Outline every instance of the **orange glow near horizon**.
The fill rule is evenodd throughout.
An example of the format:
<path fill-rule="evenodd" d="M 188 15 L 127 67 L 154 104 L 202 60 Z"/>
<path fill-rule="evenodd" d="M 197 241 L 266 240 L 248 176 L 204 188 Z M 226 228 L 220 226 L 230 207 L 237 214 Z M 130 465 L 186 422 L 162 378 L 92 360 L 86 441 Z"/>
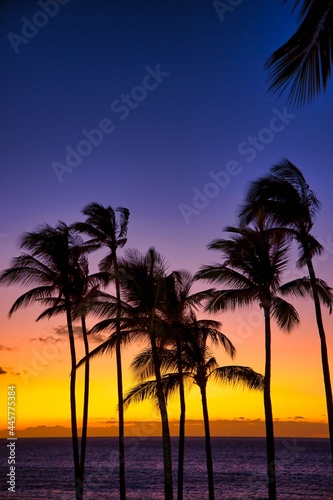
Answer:
<path fill-rule="evenodd" d="M 35 323 L 36 311 L 30 310 L 17 312 L 10 321 L 5 321 L 6 345 L 2 345 L 2 370 L 8 372 L 1 375 L 1 408 L 6 409 L 7 385 L 16 384 L 17 396 L 17 430 L 29 427 L 61 425 L 68 428 L 70 423 L 69 400 L 69 351 L 66 335 L 59 335 L 60 318 L 47 322 Z M 326 409 L 321 368 L 319 340 L 310 302 L 299 306 L 302 323 L 291 335 L 284 335 L 273 325 L 272 352 L 272 398 L 274 418 L 278 421 L 317 423 L 326 422 Z M 221 349 L 214 351 L 220 365 L 237 364 L 249 366 L 261 373 L 264 369 L 263 323 L 260 309 L 252 308 L 245 311 L 240 311 L 217 318 L 223 320 L 222 331 L 230 336 L 237 349 L 236 360 L 228 359 Z M 91 361 L 91 376 L 89 422 L 90 428 L 108 426 L 117 423 L 116 371 L 114 357 L 105 356 Z M 246 390 L 220 386 L 210 381 L 207 388 L 210 418 L 212 422 L 221 420 L 232 421 L 244 420 L 253 421 L 264 418 L 262 395 Z M 130 406 L 125 415 L 127 422 L 158 421 L 158 414 L 150 402 Z M 202 420 L 200 393 L 194 385 L 187 394 L 187 420 Z M 135 383 L 128 368 L 134 355 L 144 346 L 133 346 L 123 350 L 124 393 Z M 81 424 L 83 385 L 83 369 L 78 369 L 77 408 L 79 427 Z M 179 404 L 176 396 L 170 399 L 168 406 L 170 421 L 178 422 Z M 7 428 L 6 411 L 1 411 L 0 429 Z M 302 426 L 306 435 L 318 435 L 316 428 Z M 83 354 L 82 342 L 78 340 L 78 361 Z M 329 353 L 332 353 L 332 339 L 328 338 Z M 324 318 L 327 323 L 331 320 L 325 311 Z M 251 434 L 250 427 L 245 428 L 244 432 Z M 98 344 L 92 343 L 92 348 Z"/>

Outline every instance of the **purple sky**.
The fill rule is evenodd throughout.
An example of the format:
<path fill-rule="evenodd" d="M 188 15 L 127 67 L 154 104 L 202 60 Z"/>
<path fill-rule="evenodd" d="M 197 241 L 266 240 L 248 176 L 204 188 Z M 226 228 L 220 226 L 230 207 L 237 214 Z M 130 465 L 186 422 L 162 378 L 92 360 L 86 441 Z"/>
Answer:
<path fill-rule="evenodd" d="M 2 2 L 0 59 L 3 70 L 1 100 L 2 146 L 0 151 L 1 171 L 1 269 L 9 265 L 9 258 L 17 253 L 15 246 L 19 235 L 43 222 L 55 224 L 59 218 L 69 223 L 80 218 L 80 210 L 91 201 L 127 207 L 131 210 L 128 245 L 144 251 L 153 244 L 170 262 L 172 268 L 186 267 L 193 270 L 215 258 L 205 247 L 214 238 L 220 236 L 224 225 L 235 223 L 235 212 L 249 181 L 264 173 L 283 156 L 298 165 L 322 202 L 323 208 L 314 232 L 326 242 L 331 239 L 332 183 L 332 87 L 312 105 L 300 110 L 287 109 L 285 97 L 279 99 L 268 93 L 264 66 L 267 56 L 291 35 L 296 25 L 296 16 L 291 15 L 292 2 L 248 0 L 223 2 L 230 10 L 216 12 L 213 1 L 110 1 L 52 0 L 49 4 L 42 2 L 24 1 Z M 103 132 L 93 134 L 94 146 L 86 142 L 90 131 L 102 126 Z M 66 163 L 68 149 L 83 153 Z"/>

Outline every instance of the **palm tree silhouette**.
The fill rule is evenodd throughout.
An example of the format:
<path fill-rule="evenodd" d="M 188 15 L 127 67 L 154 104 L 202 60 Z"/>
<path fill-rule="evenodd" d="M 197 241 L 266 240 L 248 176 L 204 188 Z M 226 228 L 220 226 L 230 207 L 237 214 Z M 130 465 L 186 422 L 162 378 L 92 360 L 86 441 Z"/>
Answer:
<path fill-rule="evenodd" d="M 129 216 L 129 210 L 121 206 L 115 210 L 110 206 L 105 207 L 97 203 L 90 203 L 81 211 L 87 217 L 85 222 L 79 222 L 73 225 L 76 230 L 87 235 L 91 238 L 86 244 L 94 249 L 105 247 L 109 248 L 109 252 L 100 262 L 99 267 L 102 272 L 110 272 L 115 284 L 117 309 L 116 312 L 116 343 L 115 347 L 116 353 L 117 381 L 118 405 L 119 427 L 119 466 L 120 500 L 126 500 L 125 454 L 124 443 L 124 425 L 123 396 L 122 368 L 121 351 L 121 329 L 120 325 L 121 307 L 120 289 L 117 250 L 125 245 L 126 240 Z M 89 357 L 87 351 L 85 354 L 85 363 L 89 363 Z M 116 211 L 119 215 L 119 220 L 117 220 Z"/>
<path fill-rule="evenodd" d="M 37 301 L 49 305 L 45 317 L 51 316 L 52 309 L 56 312 L 65 311 L 66 316 L 71 358 L 70 395 L 72 442 L 76 491 L 76 500 L 83 499 L 83 478 L 80 463 L 75 392 L 76 378 L 76 353 L 73 326 L 73 297 L 76 297 L 77 285 L 81 275 L 82 269 L 86 264 L 86 259 L 82 251 L 77 248 L 82 244 L 82 240 L 76 235 L 72 231 L 64 222 L 60 221 L 56 227 L 45 224 L 39 227 L 37 231 L 23 234 L 20 240 L 20 248 L 29 251 L 12 260 L 11 267 L 1 272 L 0 277 L 0 284 L 5 285 L 36 286 L 23 294 L 15 301 L 9 312 L 9 316 L 22 307 L 26 307 Z M 44 317 L 42 313 L 38 319 Z"/>
<path fill-rule="evenodd" d="M 220 251 L 225 259 L 222 264 L 203 266 L 196 275 L 196 279 L 202 279 L 230 287 L 224 290 L 213 292 L 207 302 L 206 309 L 212 312 L 233 310 L 237 307 L 248 306 L 257 302 L 263 310 L 265 323 L 265 364 L 264 387 L 264 401 L 266 432 L 268 488 L 270 500 L 276 500 L 275 449 L 274 440 L 273 417 L 271 399 L 271 319 L 272 315 L 282 330 L 289 331 L 299 323 L 299 316 L 293 306 L 282 298 L 279 294 L 292 293 L 298 295 L 307 293 L 300 283 L 281 286 L 281 276 L 286 266 L 288 245 L 283 231 L 267 228 L 246 228 L 229 227 L 225 230 L 230 233 L 230 239 L 217 239 L 208 245 L 209 249 Z"/>
<path fill-rule="evenodd" d="M 315 312 L 316 319 L 320 340 L 322 365 L 326 399 L 331 450 L 333 459 L 333 407 L 332 392 L 326 338 L 321 309 L 321 302 L 331 309 L 333 298 L 332 289 L 322 280 L 317 279 L 313 264 L 313 258 L 323 252 L 323 247 L 311 233 L 316 215 L 320 207 L 320 202 L 309 186 L 300 170 L 287 159 L 283 159 L 281 162 L 271 168 L 271 174 L 252 182 L 249 188 L 244 205 L 240 211 L 240 219 L 244 224 L 254 220 L 268 220 L 272 223 L 284 228 L 298 244 L 299 256 L 297 267 L 307 266 Z"/>
<path fill-rule="evenodd" d="M 164 491 L 166 500 L 173 500 L 173 494 L 171 445 L 168 414 L 163 391 L 158 346 L 161 320 L 160 313 L 162 301 L 165 299 L 167 263 L 154 248 L 150 248 L 145 255 L 135 250 L 127 250 L 124 258 L 119 260 L 119 272 L 121 277 L 122 307 L 122 323 L 131 338 L 135 337 L 149 340 L 152 353 L 154 372 L 156 379 L 156 389 L 162 424 L 163 456 L 164 468 Z"/>
<path fill-rule="evenodd" d="M 162 311 L 163 321 L 160 327 L 162 332 L 161 337 L 161 341 L 162 345 L 174 345 L 177 359 L 177 367 L 180 404 L 179 435 L 178 466 L 177 496 L 178 500 L 183 500 L 183 481 L 185 438 L 185 422 L 186 406 L 184 388 L 184 384 L 182 374 L 182 346 L 191 332 L 191 326 L 195 318 L 194 312 L 200 305 L 203 297 L 208 291 L 191 294 L 191 289 L 193 285 L 194 281 L 192 274 L 184 270 L 173 272 L 166 277 L 166 290 L 165 299 L 162 304 L 163 309 Z"/>
<path fill-rule="evenodd" d="M 273 53 L 266 63 L 266 67 L 270 70 L 269 78 L 270 90 L 284 92 L 289 86 L 289 100 L 299 105 L 312 101 L 321 92 L 326 89 L 331 73 L 331 66 L 333 57 L 331 48 L 333 41 L 332 33 L 333 21 L 333 3 L 329 0 L 323 0 L 319 2 L 307 0 L 295 0 L 294 10 L 301 3 L 299 14 L 300 25 L 296 32 L 289 40 Z"/>
<path fill-rule="evenodd" d="M 263 377 L 248 367 L 240 366 L 219 366 L 211 349 L 207 344 L 208 339 L 213 345 L 223 347 L 227 354 L 233 358 L 235 354 L 235 348 L 228 338 L 218 330 L 220 323 L 212 320 L 193 320 L 191 326 L 188 327 L 188 333 L 186 341 L 182 343 L 181 357 L 182 361 L 182 374 L 179 373 L 178 348 L 168 349 L 160 346 L 159 354 L 163 371 L 171 373 L 165 373 L 162 378 L 163 388 L 166 400 L 176 389 L 180 388 L 180 381 L 190 382 L 198 386 L 200 390 L 204 423 L 206 458 L 208 481 L 209 500 L 215 500 L 213 466 L 208 407 L 206 388 L 209 378 L 221 383 L 236 386 L 242 385 L 251 389 L 263 389 Z M 132 402 L 138 402 L 150 399 L 156 400 L 156 381 L 143 379 L 153 376 L 151 349 L 147 349 L 138 355 L 133 361 L 131 366 L 137 378 L 143 381 L 129 391 L 124 400 L 126 407 Z"/>
<path fill-rule="evenodd" d="M 84 361 L 85 370 L 84 375 L 84 390 L 82 428 L 80 462 L 81 480 L 82 486 L 78 485 L 83 497 L 83 489 L 85 468 L 88 421 L 89 394 L 90 374 L 90 363 L 88 334 L 86 322 L 87 315 L 99 305 L 99 298 L 101 295 L 100 286 L 106 286 L 109 281 L 109 274 L 101 272 L 90 275 L 88 260 L 83 254 L 80 259 L 80 265 L 77 270 L 76 278 L 72 285 L 71 300 L 72 322 L 79 318 L 81 323 L 81 329 L 85 352 Z M 66 313 L 65 302 L 57 297 L 43 298 L 43 305 L 50 305 L 38 317 L 36 321 L 46 318 L 49 319 L 56 315 Z M 87 248 L 83 243 L 75 249 L 78 253 L 85 253 Z"/>

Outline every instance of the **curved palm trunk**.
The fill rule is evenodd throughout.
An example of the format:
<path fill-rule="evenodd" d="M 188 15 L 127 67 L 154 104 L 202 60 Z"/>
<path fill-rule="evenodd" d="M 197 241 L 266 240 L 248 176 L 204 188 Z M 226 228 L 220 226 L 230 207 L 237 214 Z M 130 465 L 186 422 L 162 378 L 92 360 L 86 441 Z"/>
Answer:
<path fill-rule="evenodd" d="M 179 338 L 177 338 L 177 356 L 179 379 L 180 408 L 180 416 L 179 439 L 178 462 L 178 473 L 177 496 L 178 500 L 183 500 L 183 482 L 184 459 L 185 437 L 185 416 L 186 410 L 183 377 L 181 350 L 181 344 Z"/>
<path fill-rule="evenodd" d="M 82 500 L 83 484 L 80 467 L 79 447 L 77 426 L 76 403 L 76 397 L 75 393 L 76 385 L 76 358 L 74 336 L 70 307 L 70 303 L 68 297 L 65 298 L 66 310 L 66 315 L 69 338 L 71 361 L 70 391 L 71 426 L 72 436 L 72 443 L 74 463 L 75 484 L 76 492 L 76 500 Z"/>
<path fill-rule="evenodd" d="M 90 367 L 88 338 L 86 325 L 85 316 L 81 316 L 81 325 L 83 337 L 85 353 L 85 363 L 84 386 L 84 394 L 83 415 L 82 426 L 81 449 L 81 458 L 80 463 L 82 486 L 82 498 L 83 496 L 83 489 L 85 466 L 87 437 L 88 419 L 89 392 Z"/>
<path fill-rule="evenodd" d="M 213 466 L 211 446 L 210 432 L 209 421 L 207 400 L 206 393 L 206 386 L 204 385 L 200 387 L 202 403 L 204 423 L 205 436 L 206 458 L 207 464 L 208 482 L 209 496 L 209 500 L 214 500 L 215 497 L 214 492 L 214 487 Z"/>
<path fill-rule="evenodd" d="M 330 375 L 328 356 L 325 332 L 322 317 L 320 302 L 316 288 L 316 277 L 311 258 L 307 258 L 307 264 L 312 290 L 315 309 L 316 320 L 320 339 L 323 374 L 325 390 L 329 432 L 332 460 L 333 462 L 333 404 L 332 389 Z"/>
<path fill-rule="evenodd" d="M 266 436 L 267 460 L 268 489 L 269 491 L 269 500 L 276 500 L 276 484 L 275 461 L 275 445 L 274 438 L 273 417 L 271 399 L 271 390 L 270 386 L 271 382 L 271 336 L 270 313 L 270 308 L 264 308 L 265 326 L 265 363 L 264 386 L 264 406 L 265 414 Z"/>
<path fill-rule="evenodd" d="M 158 402 L 161 417 L 162 425 L 163 454 L 164 464 L 164 484 L 165 500 L 173 500 L 173 489 L 172 466 L 171 443 L 167 409 L 162 385 L 159 359 L 157 349 L 155 334 L 152 328 L 150 337 L 156 383 Z"/>
<path fill-rule="evenodd" d="M 120 500 L 126 500 L 126 488 L 125 465 L 124 433 L 124 417 L 123 394 L 122 369 L 121 350 L 121 329 L 120 325 L 121 309 L 121 304 L 120 287 L 118 275 L 118 265 L 116 257 L 114 259 L 114 266 L 116 278 L 115 282 L 116 290 L 117 306 L 116 345 L 116 358 L 117 380 L 118 409 L 119 429 L 119 478 Z"/>

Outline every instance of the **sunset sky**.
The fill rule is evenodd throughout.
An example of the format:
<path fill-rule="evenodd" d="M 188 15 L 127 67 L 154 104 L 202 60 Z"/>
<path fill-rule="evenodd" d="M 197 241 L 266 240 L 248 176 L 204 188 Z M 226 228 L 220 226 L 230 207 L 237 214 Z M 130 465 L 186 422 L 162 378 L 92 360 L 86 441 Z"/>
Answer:
<path fill-rule="evenodd" d="M 9 266 L 11 257 L 18 256 L 17 237 L 44 222 L 54 225 L 60 219 L 69 224 L 82 218 L 80 210 L 91 201 L 115 207 L 122 205 L 131 211 L 127 246 L 144 252 L 152 245 L 165 256 L 172 269 L 196 270 L 219 257 L 205 248 L 212 239 L 222 236 L 222 228 L 236 222 L 235 213 L 249 182 L 268 171 L 269 167 L 285 156 L 298 166 L 323 204 L 313 231 L 327 250 L 315 263 L 318 276 L 333 284 L 332 188 L 333 184 L 332 152 L 333 100 L 332 86 L 312 104 L 296 111 L 287 105 L 285 95 L 279 98 L 269 93 L 264 65 L 270 54 L 292 35 L 298 22 L 291 12 L 292 2 L 247 0 L 229 3 L 225 12 L 212 1 L 125 1 L 59 0 L 47 15 L 46 2 L 20 1 L 1 3 L 0 28 L 1 32 L 0 59 L 3 70 L 1 99 L 1 181 L 0 270 Z M 7 428 L 6 401 L 8 384 L 17 386 L 17 428 L 55 425 L 69 427 L 69 352 L 64 318 L 35 323 L 39 308 L 18 311 L 9 321 L 6 313 L 22 289 L 0 288 L 0 368 L 0 430 Z M 327 421 L 318 337 L 312 302 L 294 302 L 301 316 L 301 326 L 287 337 L 273 324 L 272 361 L 272 397 L 274 417 L 285 423 L 280 434 L 293 432 L 296 422 L 303 435 L 327 435 L 326 428 L 318 424 Z M 223 388 L 212 384 L 208 389 L 210 418 L 214 421 L 229 421 L 227 433 L 237 433 L 236 427 L 242 424 L 242 433 L 250 435 L 257 421 L 264 418 L 262 395 L 246 391 Z M 235 362 L 264 372 L 263 318 L 259 307 L 214 317 L 223 323 L 222 331 L 234 342 L 238 352 Z M 102 358 L 92 361 L 90 413 L 90 426 L 112 426 L 117 420 L 114 359 Z M 126 413 L 127 422 L 159 420 L 150 403 L 133 406 Z M 200 391 L 193 386 L 187 398 L 187 419 L 201 420 Z M 136 345 L 124 351 L 124 378 L 125 392 L 134 383 L 127 367 L 141 346 Z M 333 364 L 332 317 L 323 311 L 330 359 Z M 178 419 L 177 399 L 169 401 L 170 420 Z M 293 259 L 286 280 L 307 273 L 295 271 Z M 232 363 L 222 351 L 215 351 L 220 364 Z M 97 258 L 91 260 L 91 271 L 96 270 Z M 101 339 L 91 338 L 93 348 Z M 78 339 L 79 358 L 83 347 Z M 78 396 L 78 409 L 83 402 Z"/>

